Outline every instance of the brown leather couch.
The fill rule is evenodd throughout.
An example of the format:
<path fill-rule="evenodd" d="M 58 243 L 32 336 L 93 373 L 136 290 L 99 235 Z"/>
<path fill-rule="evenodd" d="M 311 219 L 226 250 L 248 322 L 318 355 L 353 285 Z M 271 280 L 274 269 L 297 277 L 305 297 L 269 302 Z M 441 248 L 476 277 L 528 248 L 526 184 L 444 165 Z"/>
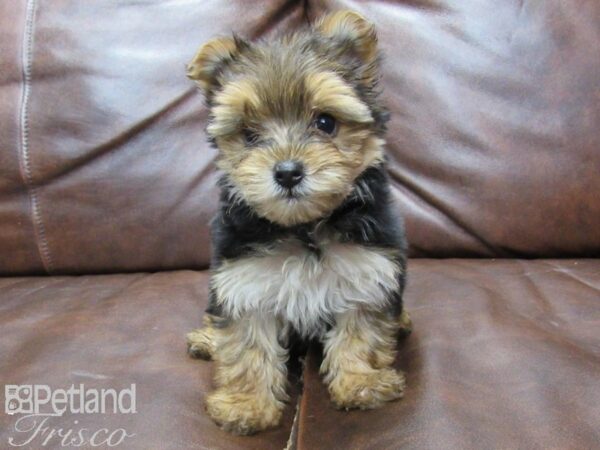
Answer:
<path fill-rule="evenodd" d="M 0 2 L 0 273 L 0 379 L 3 384 L 44 384 L 58 388 L 76 385 L 117 388 L 137 384 L 137 414 L 66 415 L 51 418 L 50 428 L 122 428 L 134 435 L 120 449 L 265 449 L 286 447 L 302 449 L 600 449 L 600 258 L 600 168 L 600 3 L 595 0 L 567 0 L 241 1 L 115 1 L 17 0 Z M 199 45 L 214 35 L 236 32 L 256 38 L 300 26 L 327 11 L 342 8 L 356 9 L 375 21 L 386 58 L 383 71 L 384 100 L 392 112 L 388 141 L 395 198 L 405 220 L 412 249 L 406 302 L 414 323 L 414 334 L 400 343 L 397 367 L 407 372 L 406 398 L 378 410 L 341 412 L 332 408 L 318 374 L 319 349 L 312 347 L 281 427 L 250 437 L 234 437 L 219 430 L 203 412 L 203 399 L 211 384 L 211 364 L 187 359 L 183 335 L 198 324 L 207 300 L 208 222 L 216 206 L 214 151 L 205 141 L 206 108 L 183 69 Z M 0 413 L 0 448 L 9 448 L 8 439 L 24 439 L 14 428 L 17 416 Z M 53 437 L 44 448 L 62 448 Z M 42 448 L 40 439 L 24 448 Z"/>

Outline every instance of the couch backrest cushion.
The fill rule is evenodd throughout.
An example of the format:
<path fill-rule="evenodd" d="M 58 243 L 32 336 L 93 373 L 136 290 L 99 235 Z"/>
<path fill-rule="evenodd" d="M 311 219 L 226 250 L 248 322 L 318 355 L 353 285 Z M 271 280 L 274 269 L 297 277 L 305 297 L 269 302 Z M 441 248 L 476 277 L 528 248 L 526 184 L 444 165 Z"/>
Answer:
<path fill-rule="evenodd" d="M 389 133 L 390 166 L 397 206 L 405 218 L 413 256 L 590 256 L 600 251 L 600 3 L 592 1 L 559 0 L 521 1 L 430 0 L 399 2 L 310 2 L 266 1 L 195 2 L 31 1 L 0 4 L 0 273 L 129 271 L 206 267 L 209 258 L 208 222 L 216 206 L 214 151 L 206 142 L 204 132 L 207 114 L 200 95 L 186 78 L 184 68 L 200 44 L 213 36 L 234 31 L 254 37 L 297 27 L 323 13 L 340 8 L 356 9 L 375 21 L 386 57 L 383 68 L 384 99 L 392 114 Z"/>

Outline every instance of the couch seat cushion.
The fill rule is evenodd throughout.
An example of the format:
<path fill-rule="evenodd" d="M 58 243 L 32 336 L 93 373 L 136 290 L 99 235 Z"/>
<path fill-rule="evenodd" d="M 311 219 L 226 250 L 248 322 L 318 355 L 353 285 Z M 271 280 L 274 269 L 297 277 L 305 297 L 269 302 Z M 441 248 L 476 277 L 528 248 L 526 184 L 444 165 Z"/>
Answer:
<path fill-rule="evenodd" d="M 318 374 L 319 351 L 310 352 L 304 379 L 304 388 L 298 423 L 299 450 L 329 449 L 458 449 L 571 449 L 598 448 L 600 440 L 600 260 L 450 260 L 413 260 L 409 262 L 409 276 L 406 303 L 413 320 L 414 333 L 401 343 L 396 367 L 407 372 L 407 389 L 403 400 L 390 404 L 379 410 L 342 412 L 334 409 Z"/>
<path fill-rule="evenodd" d="M 595 448 L 600 438 L 600 260 L 410 260 L 406 303 L 414 322 L 414 333 L 401 343 L 396 367 L 407 372 L 406 397 L 379 410 L 342 412 L 333 408 L 318 374 L 319 349 L 314 345 L 307 358 L 296 431 L 291 432 L 296 401 L 292 399 L 280 428 L 250 437 L 235 437 L 219 430 L 205 414 L 202 400 L 211 387 L 212 363 L 190 360 L 185 353 L 184 333 L 198 324 L 207 299 L 207 273 L 187 271 L 138 274 L 0 279 L 0 380 L 5 384 L 44 384 L 56 389 L 82 384 L 87 388 L 124 388 L 136 383 L 137 414 L 66 415 L 49 419 L 48 426 L 53 429 L 124 429 L 134 436 L 117 448 L 138 449 L 158 448 L 251 449 L 285 448 L 290 435 L 299 450 L 427 448 L 466 449 L 558 448 L 563 449 Z M 26 434 L 15 432 L 15 421 L 21 416 L 1 413 L 0 418 L 0 446 L 6 446 L 9 438 L 22 443 Z M 55 437 L 44 448 L 62 448 Z M 41 448 L 39 438 L 28 447 Z"/>
<path fill-rule="evenodd" d="M 218 429 L 204 412 L 203 400 L 212 383 L 212 363 L 189 359 L 186 353 L 185 333 L 200 324 L 207 299 L 207 273 L 180 271 L 149 274 L 102 275 L 93 276 L 8 278 L 0 279 L 0 379 L 3 384 L 42 384 L 62 390 L 83 383 L 86 388 L 126 388 L 135 382 L 137 414 L 69 414 L 48 419 L 49 428 L 78 429 L 85 427 L 92 431 L 105 428 L 112 432 L 121 428 L 134 435 L 115 448 L 134 449 L 283 449 L 288 439 L 295 409 L 294 399 L 287 410 L 282 425 L 277 429 L 249 437 L 236 437 Z M 12 437 L 16 443 L 23 443 L 33 433 L 15 432 L 15 422 L 21 415 L 8 416 L 3 410 L 0 414 L 0 448 L 8 448 L 8 439 Z M 23 448 L 62 448 L 60 438 L 52 438 L 46 446 L 42 447 L 42 439 L 37 438 Z M 97 442 L 103 441 L 101 433 Z"/>

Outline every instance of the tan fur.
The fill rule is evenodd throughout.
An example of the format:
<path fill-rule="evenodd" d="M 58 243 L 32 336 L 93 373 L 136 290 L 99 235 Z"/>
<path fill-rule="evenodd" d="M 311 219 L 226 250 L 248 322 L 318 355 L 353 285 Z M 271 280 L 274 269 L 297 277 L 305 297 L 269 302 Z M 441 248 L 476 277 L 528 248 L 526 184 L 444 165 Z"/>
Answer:
<path fill-rule="evenodd" d="M 216 68 L 220 64 L 225 60 L 230 58 L 237 52 L 237 48 L 234 39 L 226 37 L 216 38 L 204 44 L 199 50 L 187 67 L 187 75 L 190 79 L 195 80 L 199 87 L 206 90 L 210 88 L 212 75 Z"/>
<path fill-rule="evenodd" d="M 399 325 L 397 319 L 383 314 L 361 310 L 354 310 L 336 316 L 336 325 L 326 336 L 324 349 L 325 355 L 321 368 L 333 402 L 337 407 L 347 409 L 353 408 L 368 409 L 379 407 L 385 402 L 402 397 L 405 385 L 404 375 L 391 368 L 395 358 L 396 337 Z"/>
<path fill-rule="evenodd" d="M 204 327 L 187 334 L 189 355 L 216 360 L 215 391 L 206 396 L 206 411 L 224 430 L 247 435 L 279 424 L 286 397 L 286 351 L 282 343 L 291 328 L 305 338 L 317 336 L 324 339 L 325 357 L 321 368 L 334 403 L 341 408 L 373 408 L 402 396 L 405 378 L 391 367 L 395 354 L 395 342 L 398 331 L 411 328 L 407 314 L 398 318 L 376 310 L 389 308 L 389 296 L 399 290 L 400 268 L 396 251 L 340 241 L 340 235 L 320 235 L 319 227 L 350 194 L 362 200 L 372 193 L 356 179 L 368 168 L 382 163 L 386 112 L 378 100 L 378 62 L 377 39 L 373 25 L 359 14 L 344 10 L 322 18 L 310 33 L 293 33 L 275 42 L 249 42 L 236 38 L 213 38 L 200 49 L 188 67 L 188 76 L 202 88 L 211 111 L 207 133 L 219 150 L 217 165 L 225 174 L 227 202 L 243 201 L 254 213 L 286 228 L 315 221 L 310 248 L 303 239 L 280 239 L 254 248 L 246 255 L 221 261 L 214 269 L 211 284 L 215 305 L 227 319 L 206 316 Z M 303 171 L 299 181 L 293 187 L 275 180 L 276 167 L 283 162 L 292 162 Z"/>
<path fill-rule="evenodd" d="M 399 320 L 399 336 L 401 337 L 405 337 L 411 334 L 412 332 L 412 321 L 408 312 L 404 309 L 401 315 L 398 320 Z"/>
<path fill-rule="evenodd" d="M 244 150 L 241 138 L 236 139 L 226 138 L 216 140 L 222 151 L 217 163 L 219 168 L 229 173 L 240 195 L 263 217 L 286 226 L 310 221 L 322 217 L 339 206 L 351 191 L 354 179 L 368 167 L 381 161 L 383 157 L 383 140 L 369 134 L 367 130 L 359 125 L 341 124 L 336 136 L 327 141 L 314 141 L 298 146 L 291 146 L 285 141 L 287 134 L 279 132 L 277 124 L 265 122 L 264 127 L 268 127 L 275 144 L 268 148 L 257 151 Z M 276 163 L 288 159 L 300 160 L 305 166 L 307 174 L 305 184 L 301 189 L 305 196 L 293 201 L 280 197 L 272 175 L 273 168 Z"/>
<path fill-rule="evenodd" d="M 328 112 L 341 119 L 357 123 L 372 123 L 373 119 L 367 106 L 357 97 L 352 88 L 333 72 L 317 72 L 307 76 L 305 81 L 307 90 L 310 96 L 312 108 L 319 111 Z"/>
<path fill-rule="evenodd" d="M 215 351 L 215 330 L 213 322 L 213 317 L 206 313 L 203 319 L 203 327 L 189 332 L 186 336 L 188 348 L 188 353 L 191 357 L 209 360 L 213 358 Z"/>
<path fill-rule="evenodd" d="M 242 144 L 239 133 L 247 120 L 246 114 L 251 111 L 257 114 L 266 114 L 257 95 L 255 87 L 251 80 L 236 80 L 227 84 L 224 89 L 217 94 L 215 98 L 215 105 L 212 111 L 214 118 L 209 124 L 207 130 L 210 135 L 224 137 L 235 135 L 237 145 Z"/>
<path fill-rule="evenodd" d="M 365 17 L 356 12 L 347 10 L 342 10 L 323 17 L 315 28 L 324 35 L 332 38 L 352 42 L 355 47 L 356 51 L 368 65 L 376 61 L 378 55 L 377 46 L 378 41 L 375 29 L 372 23 L 368 21 Z M 365 74 L 367 78 L 377 78 L 377 71 L 374 66 Z"/>
<path fill-rule="evenodd" d="M 283 111 L 275 116 L 270 103 L 265 98 L 265 80 L 241 75 L 228 83 L 215 95 L 211 121 L 207 129 L 214 138 L 220 151 L 216 166 L 228 173 L 238 195 L 251 205 L 258 214 L 272 221 L 287 226 L 308 222 L 324 216 L 341 204 L 349 193 L 354 179 L 368 167 L 382 161 L 384 141 L 373 134 L 371 127 L 373 119 L 368 108 L 336 73 L 328 70 L 308 74 L 295 89 L 302 89 L 307 97 L 300 103 L 282 82 L 272 86 L 279 91 L 268 94 L 289 102 L 290 111 Z M 299 198 L 291 200 L 285 197 L 273 180 L 273 168 L 278 162 L 290 159 L 298 160 L 305 165 L 306 175 Z M 315 115 L 320 112 L 332 113 L 338 120 L 338 128 L 334 136 L 323 136 L 311 128 Z M 253 149 L 245 146 L 243 129 L 251 129 L 264 138 Z"/>
<path fill-rule="evenodd" d="M 275 426 L 279 423 L 282 411 L 288 398 L 286 393 L 287 377 L 286 360 L 288 355 L 278 342 L 279 323 L 274 317 L 254 315 L 250 315 L 232 323 L 224 328 L 214 328 L 216 350 L 214 354 L 216 365 L 215 382 L 218 388 L 206 397 L 206 408 L 211 418 L 225 430 L 237 434 L 249 434 Z"/>

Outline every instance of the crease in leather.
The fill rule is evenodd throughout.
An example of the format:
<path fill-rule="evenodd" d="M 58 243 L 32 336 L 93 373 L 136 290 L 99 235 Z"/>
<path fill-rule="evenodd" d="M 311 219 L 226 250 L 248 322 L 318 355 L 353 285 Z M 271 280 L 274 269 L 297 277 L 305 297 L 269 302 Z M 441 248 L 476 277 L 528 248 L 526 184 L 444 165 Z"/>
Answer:
<path fill-rule="evenodd" d="M 285 19 L 297 6 L 303 8 L 304 12 L 303 16 L 306 20 L 306 14 L 307 0 L 286 0 L 281 6 L 277 6 L 270 11 L 265 13 L 265 20 L 258 25 L 250 34 L 251 39 L 259 38 Z"/>
<path fill-rule="evenodd" d="M 560 340 L 556 335 L 555 331 L 541 325 L 549 321 L 543 319 L 541 324 L 539 319 L 533 319 L 516 311 L 502 301 L 493 301 L 493 299 L 498 297 L 499 290 L 481 284 L 476 281 L 476 276 L 464 276 L 465 269 L 477 274 L 477 270 L 473 271 L 473 267 L 468 264 L 461 264 L 461 269 L 462 277 L 458 277 L 454 276 L 449 273 L 444 273 L 444 277 L 448 279 L 453 279 L 460 282 L 467 282 L 484 292 L 485 297 L 491 300 L 488 304 L 497 312 L 501 312 L 500 314 L 496 314 L 495 317 L 506 317 L 506 324 L 515 326 L 521 330 L 529 330 L 534 329 L 538 333 L 547 337 L 547 341 L 553 342 L 557 345 L 569 348 L 571 352 L 582 355 L 587 360 L 591 359 L 600 366 L 600 359 L 598 355 L 591 351 L 582 348 L 580 343 L 574 338 L 563 328 Z M 536 294 L 531 297 L 540 300 L 541 299 L 545 306 L 549 306 L 546 300 L 546 296 L 529 276 L 527 272 L 523 271 L 520 275 L 525 278 L 529 288 L 534 290 Z M 410 311 L 417 311 L 423 309 L 434 309 L 430 307 L 420 306 L 418 307 L 412 307 Z M 518 265 L 524 268 L 527 263 L 525 261 L 515 260 Z M 553 307 L 551 312 L 547 314 L 556 317 Z M 517 322 L 526 323 L 526 326 L 519 325 Z M 554 273 L 562 271 L 556 269 L 551 271 Z M 541 261 L 549 265 L 550 263 L 546 261 Z M 515 278 L 518 275 L 510 275 Z M 448 309 L 452 309 L 449 305 Z"/>
<path fill-rule="evenodd" d="M 122 146 L 143 131 L 149 126 L 161 120 L 164 115 L 176 109 L 183 104 L 194 95 L 196 91 L 196 87 L 190 87 L 169 101 L 151 114 L 135 122 L 120 133 L 107 141 L 98 145 L 92 150 L 70 164 L 66 165 L 43 182 L 47 184 L 58 179 L 83 167 L 92 161 L 96 160 Z"/>
<path fill-rule="evenodd" d="M 556 316 L 556 311 L 548 301 L 536 282 L 531 278 L 530 272 L 526 271 L 525 264 L 521 261 L 517 260 L 518 265 L 522 270 L 522 275 L 528 288 L 533 292 L 532 298 L 536 298 L 543 304 L 544 312 Z"/>
<path fill-rule="evenodd" d="M 21 327 L 27 330 L 23 334 L 13 354 L 15 358 L 18 355 L 27 354 L 34 361 L 40 359 L 39 355 L 45 354 L 47 351 L 43 334 L 40 334 L 40 330 L 50 330 L 55 329 L 54 325 L 63 323 L 65 315 L 73 314 L 77 314 L 77 311 L 87 311 L 90 306 L 80 302 L 77 308 L 63 309 L 58 313 L 55 311 L 50 311 L 42 317 L 35 317 L 35 327 Z M 142 274 L 133 280 L 120 288 L 96 299 L 98 303 L 102 303 L 105 305 L 107 301 L 116 297 L 126 291 L 133 285 L 146 278 L 150 274 Z M 53 278 L 56 282 L 39 288 L 29 292 L 27 294 L 38 292 L 50 286 L 54 288 L 61 284 L 69 285 L 70 280 L 77 277 L 71 276 Z M 20 320 L 27 320 L 27 316 L 23 314 L 18 318 L 12 317 L 11 321 Z M 14 375 L 8 370 L 7 379 L 13 379 Z M 27 306 L 23 309 L 27 312 Z M 20 369 L 17 365 L 16 370 Z"/>
<path fill-rule="evenodd" d="M 212 158 L 207 160 L 205 164 L 190 181 L 177 197 L 173 200 L 173 204 L 165 210 L 165 212 L 161 214 L 164 219 L 168 218 L 174 211 L 189 198 L 191 193 L 199 186 L 201 185 L 208 173 L 210 173 L 214 168 L 214 164 L 213 164 L 216 155 Z M 207 115 L 209 111 L 202 109 L 203 115 Z M 208 267 L 202 267 L 203 270 Z"/>
<path fill-rule="evenodd" d="M 5 290 L 13 288 L 21 284 L 30 284 L 32 277 L 12 277 L 8 278 L 8 277 L 4 278 L 0 277 L 0 290 Z"/>
<path fill-rule="evenodd" d="M 591 361 L 600 369 L 600 355 L 592 351 L 582 348 L 582 344 L 575 338 L 563 327 L 561 327 L 561 334 L 558 338 L 555 331 L 542 325 L 550 322 L 547 317 L 539 318 L 532 318 L 518 312 L 508 306 L 505 302 L 492 300 L 488 304 L 498 312 L 501 308 L 505 313 L 501 315 L 508 317 L 507 325 L 513 325 L 521 330 L 525 330 L 529 333 L 531 330 L 535 330 L 535 335 L 542 335 L 547 337 L 546 342 L 549 341 L 559 346 L 568 348 L 570 353 L 581 355 L 587 361 Z M 530 297 L 536 299 L 536 306 L 543 304 L 544 315 L 549 315 L 555 318 L 557 317 L 556 311 L 547 300 L 547 295 L 545 295 L 536 282 L 532 280 L 528 272 L 523 271 L 520 275 L 524 278 L 528 289 L 534 290 L 534 294 Z M 486 292 L 486 296 L 491 300 L 498 296 L 499 290 L 487 287 L 477 283 L 473 283 L 479 288 Z M 523 260 L 514 260 L 518 265 L 524 269 L 526 264 Z M 519 325 L 519 322 L 527 324 L 525 326 Z M 552 273 L 561 272 L 552 269 Z M 502 317 L 498 315 L 495 317 Z"/>
<path fill-rule="evenodd" d="M 29 104 L 31 92 L 31 77 L 33 58 L 34 32 L 37 7 L 37 0 L 27 0 L 25 23 L 22 40 L 22 55 L 21 59 L 22 69 L 22 90 L 20 102 L 19 122 L 20 132 L 19 159 L 20 171 L 30 203 L 30 215 L 34 231 L 37 250 L 44 270 L 48 274 L 52 273 L 53 263 L 41 211 L 41 207 L 38 192 L 39 187 L 34 179 L 32 174 L 29 147 Z"/>
<path fill-rule="evenodd" d="M 302 383 L 300 380 L 300 391 L 297 398 L 294 406 L 295 410 L 293 420 L 288 439 L 286 446 L 284 450 L 297 450 L 298 430 L 298 424 L 300 413 L 302 394 Z"/>
<path fill-rule="evenodd" d="M 508 41 L 508 45 L 511 45 L 517 32 L 519 29 L 517 25 L 521 22 L 521 18 L 522 18 L 525 7 L 526 0 L 520 0 L 520 3 L 518 7 L 518 11 L 514 20 L 515 24 L 515 27 L 512 32 Z"/>
<path fill-rule="evenodd" d="M 61 280 L 60 278 L 51 277 L 47 279 L 48 283 L 40 287 L 24 289 L 23 290 L 22 294 L 18 295 L 16 300 L 14 298 L 11 298 L 12 302 L 7 304 L 3 302 L 0 302 L 0 312 L 14 307 L 14 302 L 21 303 L 25 302 L 28 297 L 35 293 L 46 289 L 50 287 L 52 288 L 60 284 Z M 4 285 L 0 286 L 1 291 L 5 291 L 19 289 L 18 285 L 30 285 L 31 281 L 26 278 L 23 279 L 8 285 Z M 2 317 L 0 315 L 0 324 L 3 323 Z M 44 277 L 37 277 L 40 278 L 46 278 Z"/>
<path fill-rule="evenodd" d="M 543 263 L 552 267 L 553 267 L 555 272 L 563 275 L 595 291 L 600 292 L 600 286 L 595 286 L 588 281 L 581 278 L 581 277 L 577 276 L 564 267 L 560 267 L 553 264 L 551 262 L 542 260 Z"/>
<path fill-rule="evenodd" d="M 581 343 L 574 339 L 563 329 L 559 338 L 554 331 L 540 326 L 539 321 L 516 313 L 511 310 L 511 315 L 522 322 L 526 322 L 527 326 L 519 326 L 519 329 L 526 329 L 528 332 L 535 331 L 535 335 L 542 335 L 546 336 L 545 342 L 550 342 L 560 347 L 565 348 L 569 354 L 579 356 L 577 363 L 587 362 L 600 370 L 600 356 L 598 353 L 582 347 Z M 574 360 L 569 364 L 575 364 Z M 513 319 L 510 323 L 514 323 Z"/>
<path fill-rule="evenodd" d="M 113 299 L 121 295 L 132 288 L 132 287 L 140 282 L 140 281 L 145 280 L 155 275 L 151 273 L 140 273 L 139 275 L 115 291 L 110 292 L 108 295 L 105 296 L 100 300 L 105 301 Z"/>
<path fill-rule="evenodd" d="M 153 274 L 143 273 L 137 276 L 132 280 L 120 287 L 96 298 L 96 302 L 106 304 L 106 302 L 121 296 L 133 286 L 152 275 Z M 21 299 L 46 289 L 49 287 L 55 288 L 62 284 L 68 285 L 73 278 L 78 278 L 75 276 L 59 277 L 51 277 L 52 283 L 41 286 L 23 293 Z M 61 314 L 52 313 L 43 318 L 35 318 L 38 324 L 50 321 L 62 321 Z M 34 337 L 40 334 L 37 328 L 30 330 L 32 336 Z M 84 304 L 80 304 L 78 309 L 85 310 L 89 309 L 89 305 Z M 75 311 L 75 309 L 62 310 L 62 313 L 69 313 Z M 27 345 L 29 340 L 23 338 L 23 345 Z M 128 275 L 130 278 L 132 275 Z M 13 316 L 12 320 L 15 320 Z"/>
<path fill-rule="evenodd" d="M 469 226 L 461 220 L 433 196 L 424 189 L 404 177 L 396 170 L 390 170 L 390 178 L 396 183 L 409 190 L 424 202 L 444 217 L 451 223 L 462 231 L 469 237 L 485 248 L 489 255 L 497 255 L 503 257 L 507 257 L 512 256 L 498 249 L 478 234 Z"/>
<path fill-rule="evenodd" d="M 394 6 L 398 6 L 398 5 L 409 8 L 413 8 L 426 10 L 430 10 L 438 12 L 453 12 L 452 8 L 445 6 L 440 2 L 435 0 L 402 0 L 398 1 L 390 0 L 384 0 L 379 3 L 390 3 Z M 311 0 L 307 0 L 308 3 Z"/>
<path fill-rule="evenodd" d="M 412 200 L 414 204 L 420 206 L 420 211 L 429 216 L 441 217 L 441 221 L 446 225 L 452 226 L 453 222 L 444 220 L 445 216 L 438 211 L 433 205 L 425 201 L 416 193 L 394 178 L 390 170 L 390 179 L 392 186 L 399 190 L 407 193 L 406 195 Z M 410 244 L 409 255 L 412 258 L 427 258 L 431 257 L 446 258 L 451 258 L 456 257 L 455 253 L 451 254 L 446 253 L 446 257 L 439 253 L 436 253 L 424 246 L 420 245 L 419 241 L 415 242 L 411 240 Z M 476 249 L 467 249 L 462 246 L 460 248 L 460 257 L 478 257 L 481 253 L 481 248 L 475 240 Z M 460 234 L 469 242 L 474 242 L 471 236 L 464 233 Z M 409 236 L 410 239 L 410 232 L 408 232 Z"/>

